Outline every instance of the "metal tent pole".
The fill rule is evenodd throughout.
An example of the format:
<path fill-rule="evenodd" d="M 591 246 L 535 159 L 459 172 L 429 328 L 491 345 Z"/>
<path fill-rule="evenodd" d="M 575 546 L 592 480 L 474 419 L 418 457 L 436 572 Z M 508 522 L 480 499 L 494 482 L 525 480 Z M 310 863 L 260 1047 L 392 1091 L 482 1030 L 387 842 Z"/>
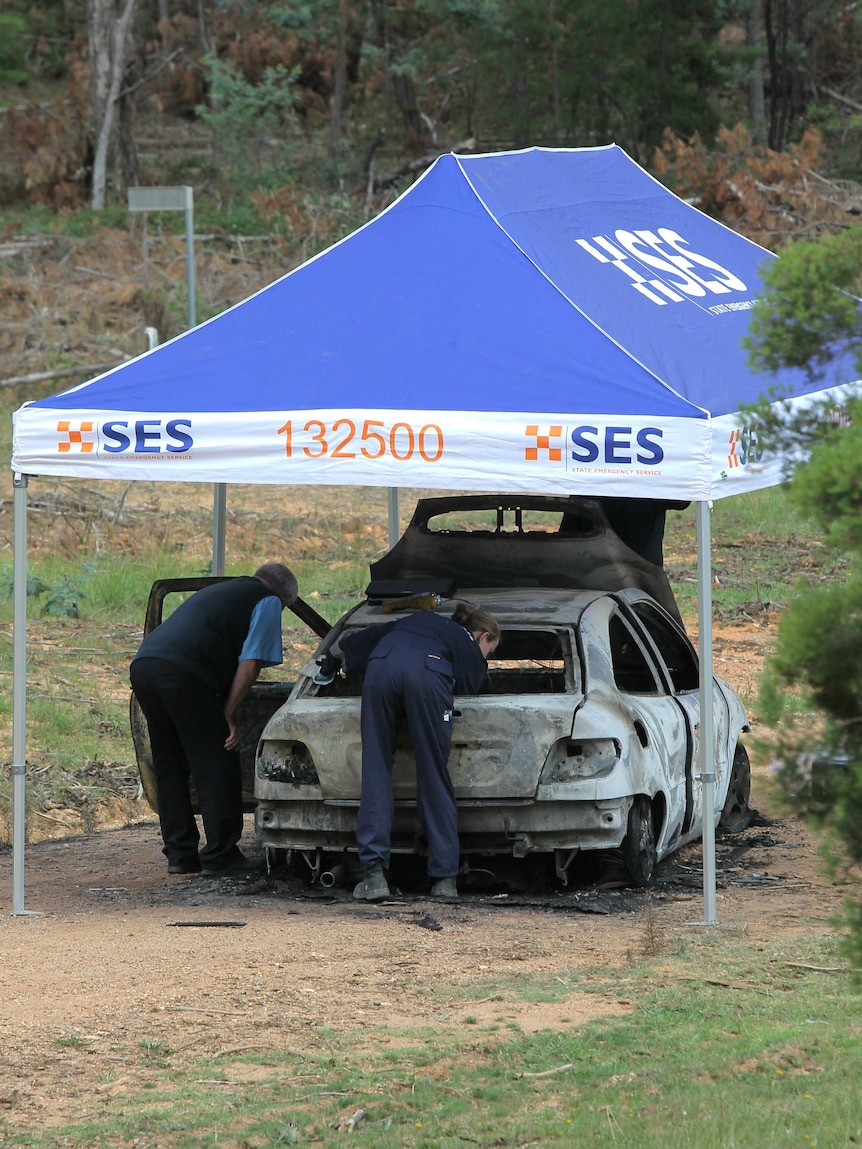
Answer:
<path fill-rule="evenodd" d="M 27 492 L 28 476 L 15 473 L 13 477 L 13 541 L 14 551 L 13 574 L 13 710 L 12 733 L 12 826 L 13 848 L 12 887 L 12 913 L 20 916 L 27 912 L 24 907 L 24 857 L 26 833 L 26 636 L 27 614 Z"/>
<path fill-rule="evenodd" d="M 227 484 L 215 484 L 213 488 L 213 537 L 211 575 L 220 576 L 224 575 L 225 565 L 226 504 Z"/>
<path fill-rule="evenodd" d="M 706 501 L 699 501 L 696 508 L 698 580 L 700 726 L 698 744 L 699 779 L 701 783 L 703 821 L 702 834 L 704 919 L 703 925 L 716 924 L 715 800 L 712 617 L 712 584 L 711 563 L 710 504 Z"/>
<path fill-rule="evenodd" d="M 389 548 L 393 547 L 399 540 L 400 534 L 399 495 L 399 489 L 395 487 L 387 488 L 388 508 Z"/>

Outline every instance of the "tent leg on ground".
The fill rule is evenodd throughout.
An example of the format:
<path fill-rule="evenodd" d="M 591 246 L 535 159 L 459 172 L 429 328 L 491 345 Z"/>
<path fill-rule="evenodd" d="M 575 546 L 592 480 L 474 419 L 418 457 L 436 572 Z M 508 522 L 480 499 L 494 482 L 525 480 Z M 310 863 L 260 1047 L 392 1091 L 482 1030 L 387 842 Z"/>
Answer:
<path fill-rule="evenodd" d="M 706 500 L 696 503 L 698 591 L 698 627 L 700 714 L 700 728 L 698 738 L 698 761 L 702 791 L 703 812 L 702 825 L 704 924 L 711 925 L 716 923 L 715 812 L 715 763 L 712 755 L 714 718 L 713 701 L 712 600 L 710 505 Z"/>
<path fill-rule="evenodd" d="M 24 852 L 26 832 L 26 668 L 27 512 L 27 475 L 14 474 L 13 479 L 14 562 L 13 569 L 13 737 L 11 773 L 13 785 L 12 802 L 13 856 L 12 913 L 18 915 L 26 913 L 24 906 Z"/>

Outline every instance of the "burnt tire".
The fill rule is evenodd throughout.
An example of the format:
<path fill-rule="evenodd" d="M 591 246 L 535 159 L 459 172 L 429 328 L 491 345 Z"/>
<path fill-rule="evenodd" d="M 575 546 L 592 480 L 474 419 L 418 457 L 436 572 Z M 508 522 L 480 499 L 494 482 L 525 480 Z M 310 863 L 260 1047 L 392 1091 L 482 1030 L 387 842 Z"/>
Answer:
<path fill-rule="evenodd" d="M 655 824 L 651 801 L 644 795 L 635 795 L 628 816 L 627 832 L 621 848 L 622 859 L 634 885 L 644 887 L 651 885 L 654 880 L 657 863 L 657 841 Z"/>
<path fill-rule="evenodd" d="M 730 833 L 739 833 L 750 825 L 754 813 L 749 806 L 751 780 L 750 763 L 746 748 L 739 742 L 735 750 L 727 794 L 718 823 L 720 828 Z"/>

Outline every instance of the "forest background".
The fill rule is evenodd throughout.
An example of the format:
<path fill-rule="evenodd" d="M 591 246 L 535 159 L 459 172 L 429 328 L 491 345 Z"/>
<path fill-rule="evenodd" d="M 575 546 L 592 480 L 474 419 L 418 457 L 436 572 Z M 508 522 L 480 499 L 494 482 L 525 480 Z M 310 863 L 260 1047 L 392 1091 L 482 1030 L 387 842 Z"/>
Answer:
<path fill-rule="evenodd" d="M 139 352 L 143 326 L 154 327 L 163 341 L 184 329 L 187 315 L 184 278 L 159 275 L 146 261 L 152 246 L 183 230 L 182 216 L 163 213 L 137 222 L 126 210 L 126 189 L 140 184 L 193 186 L 199 259 L 217 262 L 201 279 L 196 319 L 207 319 L 341 237 L 385 207 L 441 152 L 617 143 L 671 188 L 703 210 L 774 251 L 789 241 L 843 231 L 862 214 L 858 180 L 862 150 L 862 14 L 847 0 L 535 0 L 218 0 L 6 0 L 0 20 L 0 277 L 13 261 L 66 256 L 81 239 L 136 235 L 137 265 L 130 281 L 114 273 L 114 291 L 98 290 L 106 269 L 86 259 L 90 272 L 68 274 L 63 302 L 51 307 L 51 293 L 0 278 L 2 375 L 6 381 L 66 371 L 120 358 Z M 80 317 L 85 320 L 86 340 L 75 337 Z M 98 306 L 79 299 L 80 286 Z"/>

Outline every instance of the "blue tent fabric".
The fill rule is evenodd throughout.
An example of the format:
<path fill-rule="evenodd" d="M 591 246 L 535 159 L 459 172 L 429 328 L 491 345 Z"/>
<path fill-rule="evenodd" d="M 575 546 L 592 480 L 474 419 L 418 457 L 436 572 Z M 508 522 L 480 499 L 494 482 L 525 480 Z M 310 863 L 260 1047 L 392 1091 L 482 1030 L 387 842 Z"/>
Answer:
<path fill-rule="evenodd" d="M 225 313 L 88 383 L 25 406 L 16 414 L 12 467 L 20 473 L 237 482 L 334 483 L 702 498 L 779 481 L 780 468 L 744 449 L 752 437 L 735 413 L 773 382 L 751 373 L 741 343 L 759 287 L 758 267 L 770 254 L 693 209 L 656 182 L 617 147 L 565 150 L 535 149 L 481 156 L 443 155 L 398 201 L 355 233 Z M 785 373 L 783 391 L 801 398 L 823 389 L 799 373 Z M 839 363 L 834 383 L 852 378 Z"/>
<path fill-rule="evenodd" d="M 461 164 L 477 193 L 510 237 L 593 322 L 686 399 L 714 416 L 732 413 L 764 392 L 769 381 L 755 375 L 747 364 L 742 339 L 747 332 L 750 308 L 760 292 L 760 268 L 777 257 L 672 195 L 616 147 L 578 152 L 579 183 L 573 193 L 570 175 L 570 153 L 535 149 L 523 155 L 482 158 L 462 157 Z M 780 381 L 784 395 L 802 395 L 812 387 L 804 371 L 785 371 Z M 847 383 L 849 364 L 838 360 L 826 385 Z"/>

